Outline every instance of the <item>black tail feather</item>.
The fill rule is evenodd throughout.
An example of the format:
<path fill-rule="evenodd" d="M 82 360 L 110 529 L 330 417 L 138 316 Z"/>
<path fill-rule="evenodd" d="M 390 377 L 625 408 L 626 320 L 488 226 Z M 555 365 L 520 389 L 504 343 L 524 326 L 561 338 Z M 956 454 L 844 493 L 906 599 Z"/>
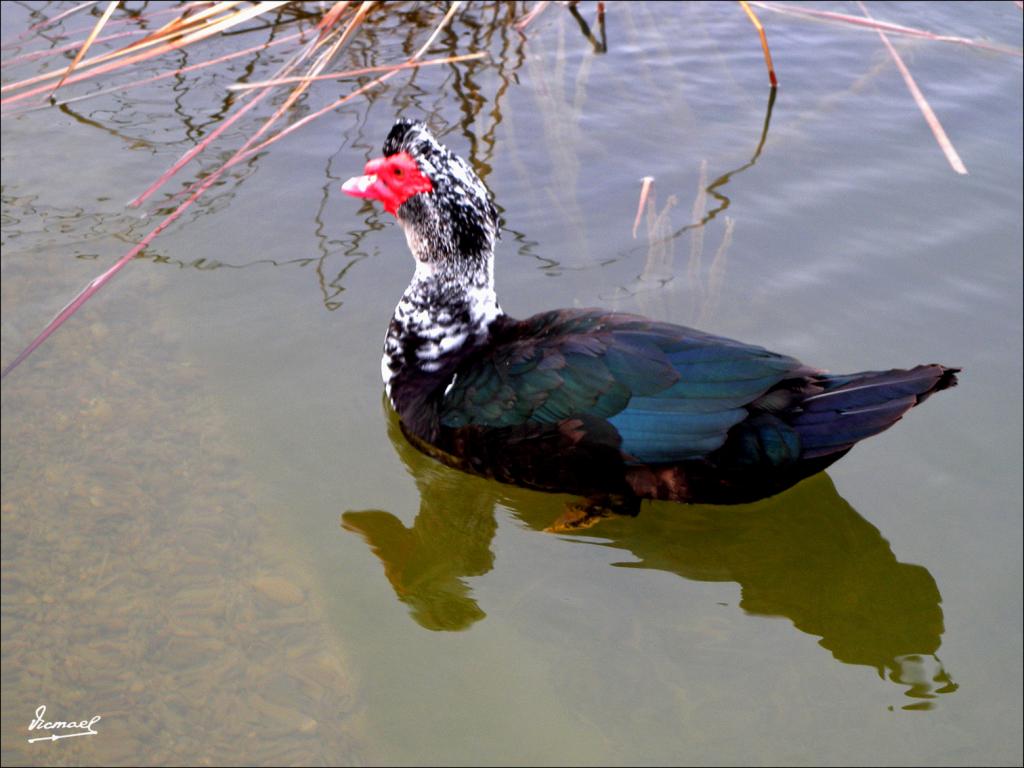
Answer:
<path fill-rule="evenodd" d="M 908 370 L 873 371 L 841 376 L 825 376 L 821 382 L 825 390 L 807 398 L 801 403 L 801 411 L 790 423 L 800 437 L 803 458 L 811 458 L 847 450 L 856 442 L 884 431 L 901 418 L 903 414 L 935 392 L 956 385 L 959 369 L 933 364 L 918 366 Z"/>

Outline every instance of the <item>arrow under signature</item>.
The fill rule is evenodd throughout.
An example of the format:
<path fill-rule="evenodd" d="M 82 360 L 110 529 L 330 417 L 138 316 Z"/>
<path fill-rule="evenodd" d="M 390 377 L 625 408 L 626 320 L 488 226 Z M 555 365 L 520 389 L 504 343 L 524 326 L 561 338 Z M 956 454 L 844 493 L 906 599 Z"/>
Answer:
<path fill-rule="evenodd" d="M 52 734 L 49 736 L 32 738 L 28 739 L 29 744 L 30 743 L 41 741 L 56 741 L 60 739 L 91 735 L 98 735 L 98 732 L 90 730 L 82 732 L 65 734 Z"/>

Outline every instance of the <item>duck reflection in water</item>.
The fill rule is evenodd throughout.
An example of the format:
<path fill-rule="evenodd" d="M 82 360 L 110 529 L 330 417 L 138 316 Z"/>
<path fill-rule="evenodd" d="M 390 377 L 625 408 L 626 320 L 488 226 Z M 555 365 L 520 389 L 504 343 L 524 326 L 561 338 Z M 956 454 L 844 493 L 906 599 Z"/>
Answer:
<path fill-rule="evenodd" d="M 903 709 L 929 709 L 937 694 L 954 692 L 957 688 L 936 657 L 944 627 L 940 593 L 930 572 L 920 565 L 900 563 L 881 534 L 841 497 L 824 471 L 775 496 L 754 503 L 726 507 L 647 502 L 638 519 L 614 517 L 572 540 L 629 551 L 637 561 L 614 564 L 620 567 L 667 571 L 695 581 L 735 581 L 741 586 L 741 608 L 751 615 L 787 617 L 799 630 L 813 636 L 842 663 L 870 666 L 892 681 L 907 686 L 906 695 L 915 700 Z M 386 510 L 352 511 L 342 514 L 342 527 L 361 535 L 381 562 L 398 598 L 409 607 L 415 621 L 428 630 L 461 631 L 486 617 L 465 579 L 486 574 L 495 565 L 491 545 L 496 529 L 495 506 L 507 507 L 529 527 L 541 532 L 557 517 L 570 497 L 525 490 L 465 474 L 425 456 L 406 441 L 396 415 L 385 400 L 389 437 L 420 491 L 420 508 L 411 529 Z"/>

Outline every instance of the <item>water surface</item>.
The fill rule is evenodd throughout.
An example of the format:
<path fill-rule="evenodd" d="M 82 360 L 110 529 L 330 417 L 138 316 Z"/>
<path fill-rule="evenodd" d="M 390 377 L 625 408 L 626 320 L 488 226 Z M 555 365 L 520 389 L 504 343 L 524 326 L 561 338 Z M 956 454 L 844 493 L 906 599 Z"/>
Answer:
<path fill-rule="evenodd" d="M 233 172 L 3 383 L 3 618 L 2 747 L 4 763 L 162 763 L 679 764 L 1020 764 L 1021 746 L 1022 59 L 944 42 L 893 38 L 970 172 L 952 172 L 875 32 L 762 11 L 782 86 L 771 100 L 759 44 L 746 16 L 731 4 L 607 4 L 604 53 L 594 3 L 580 3 L 577 17 L 553 5 L 519 36 L 508 24 L 527 8 L 470 4 L 431 54 L 488 50 L 490 59 L 400 75 Z M 469 157 L 496 195 L 504 223 L 496 270 L 501 306 L 515 316 L 560 306 L 611 306 L 761 344 L 837 372 L 937 362 L 964 367 L 961 381 L 823 473 L 774 498 L 733 508 L 648 504 L 636 520 L 607 520 L 575 537 L 543 533 L 572 497 L 540 494 L 461 474 L 427 459 L 406 444 L 382 399 L 378 364 L 386 322 L 413 269 L 402 235 L 389 216 L 338 191 L 374 155 L 396 116 L 427 119 L 452 149 Z M 224 66 L 81 102 L 3 116 L 3 364 L 11 360 L 76 291 L 145 235 L 209 157 L 140 212 L 124 205 L 230 113 L 224 85 L 270 76 L 287 54 L 281 47 Z M 1019 47 L 1022 14 L 1012 3 L 964 4 L 872 4 L 886 21 Z M 436 6 L 400 4 L 355 37 L 338 67 L 393 62 L 420 45 L 442 14 Z M 27 726 L 39 704 L 66 720 L 100 714 L 99 736 L 29 745 Z M 3 41 L 62 7 L 4 4 Z M 345 93 L 350 84 L 320 83 L 302 103 L 308 112 Z M 180 54 L 178 67 L 241 46 L 224 39 Z M 632 235 L 642 176 L 655 176 L 652 202 Z M 83 15 L 61 23 L 52 46 L 82 38 Z M 216 151 L 233 150 L 257 123 L 232 127 Z M 4 71 L 5 84 L 46 67 L 32 62 Z M 10 55 L 51 45 L 36 38 Z M 851 4 L 814 5 L 853 14 Z"/>

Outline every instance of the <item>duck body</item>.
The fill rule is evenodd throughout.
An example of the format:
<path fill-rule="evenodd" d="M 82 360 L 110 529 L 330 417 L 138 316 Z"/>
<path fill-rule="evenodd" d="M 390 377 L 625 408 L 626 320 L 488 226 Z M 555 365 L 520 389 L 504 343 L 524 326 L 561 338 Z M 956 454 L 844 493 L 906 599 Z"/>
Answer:
<path fill-rule="evenodd" d="M 775 494 L 839 460 L 857 441 L 884 430 L 925 397 L 955 381 L 953 372 L 939 365 L 834 377 L 762 348 L 633 315 L 574 309 L 546 312 L 522 321 L 500 316 L 488 328 L 488 335 L 429 374 L 403 372 L 391 382 L 390 397 L 407 435 L 424 450 L 451 465 L 506 482 L 547 491 L 722 504 L 747 502 Z"/>
<path fill-rule="evenodd" d="M 596 309 L 561 309 L 517 321 L 500 310 L 493 288 L 493 252 L 498 217 L 485 187 L 466 162 L 441 146 L 423 124 L 399 120 L 385 142 L 383 158 L 369 162 L 364 175 L 347 181 L 343 190 L 355 196 L 380 200 L 401 222 L 417 264 L 414 277 L 394 312 L 385 342 L 382 372 L 388 395 L 408 438 L 426 453 L 467 471 L 531 488 L 615 499 L 616 507 L 634 510 L 642 498 L 695 503 L 742 503 L 772 495 L 829 466 L 860 440 L 885 430 L 932 393 L 955 384 L 957 370 L 937 364 L 836 376 L 765 349 L 682 326 Z"/>

